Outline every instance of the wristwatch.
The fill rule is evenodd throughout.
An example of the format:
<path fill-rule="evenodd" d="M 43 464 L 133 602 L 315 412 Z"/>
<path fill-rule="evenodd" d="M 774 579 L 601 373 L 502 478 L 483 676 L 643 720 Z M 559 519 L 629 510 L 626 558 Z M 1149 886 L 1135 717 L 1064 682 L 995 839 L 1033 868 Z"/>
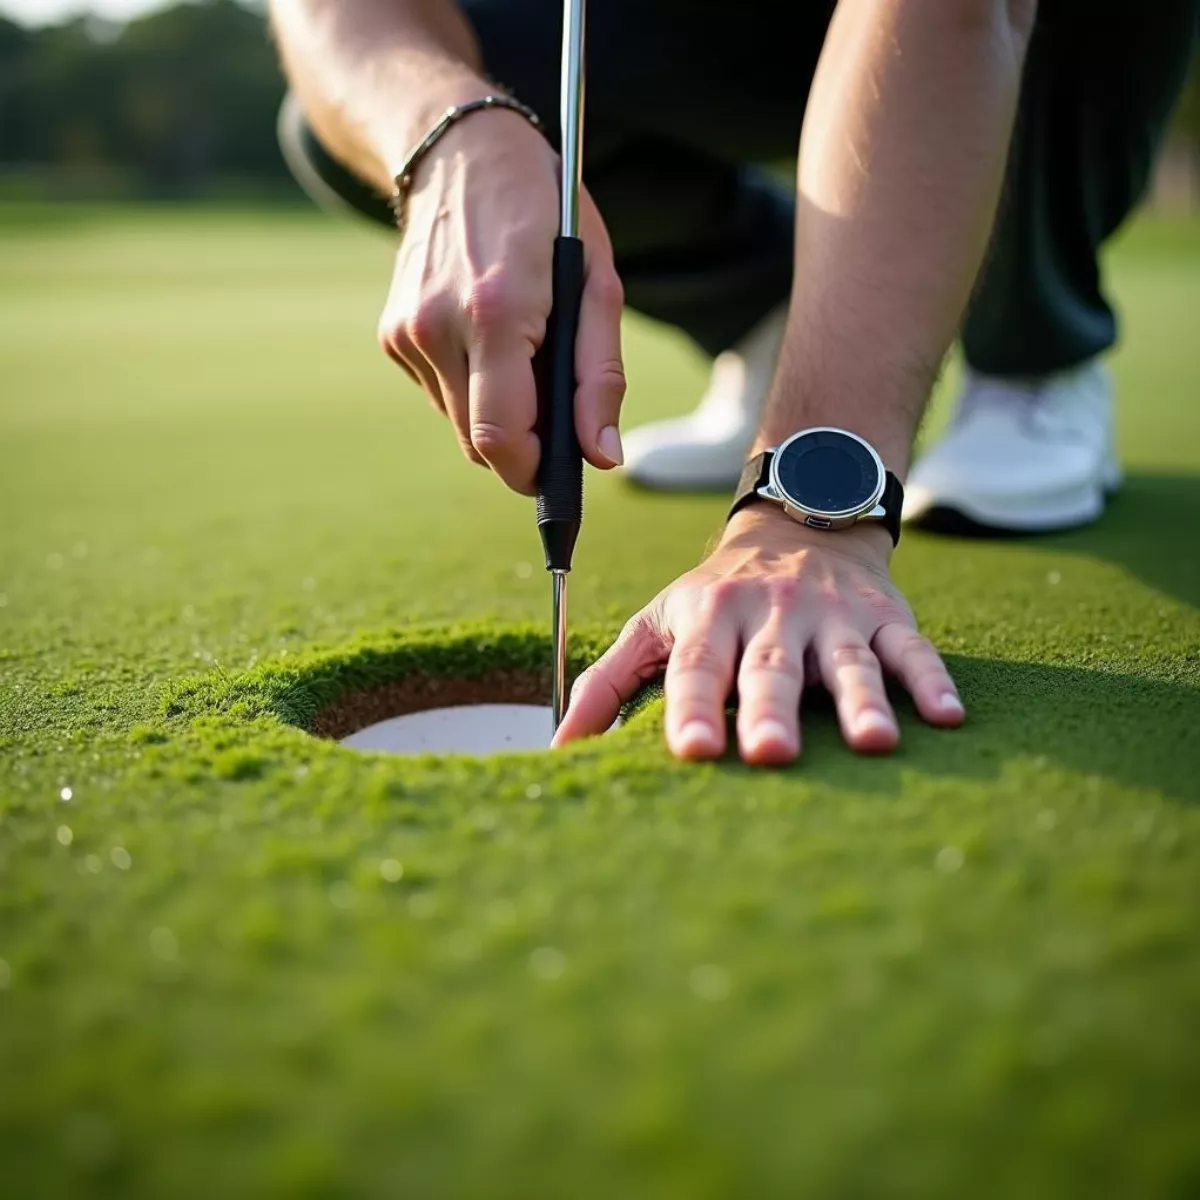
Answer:
<path fill-rule="evenodd" d="M 860 521 L 878 521 L 890 532 L 894 544 L 899 542 L 903 489 L 899 480 L 885 468 L 879 455 L 869 443 L 852 433 L 834 427 L 815 427 L 798 432 L 776 447 L 751 458 L 743 471 L 729 516 L 759 500 L 779 504 L 792 519 L 813 529 L 842 530 Z"/>

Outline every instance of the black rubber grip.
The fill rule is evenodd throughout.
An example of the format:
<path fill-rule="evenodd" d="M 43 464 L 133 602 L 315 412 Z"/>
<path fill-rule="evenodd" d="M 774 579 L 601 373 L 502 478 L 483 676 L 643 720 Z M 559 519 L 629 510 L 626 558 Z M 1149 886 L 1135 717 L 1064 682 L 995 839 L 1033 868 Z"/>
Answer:
<path fill-rule="evenodd" d="M 569 570 L 582 518 L 582 456 L 575 425 L 575 351 L 584 278 L 584 243 L 576 238 L 559 237 L 554 244 L 552 306 L 544 342 L 535 365 L 539 400 L 538 430 L 541 447 L 537 496 L 537 519 L 545 550 L 547 569 Z"/>

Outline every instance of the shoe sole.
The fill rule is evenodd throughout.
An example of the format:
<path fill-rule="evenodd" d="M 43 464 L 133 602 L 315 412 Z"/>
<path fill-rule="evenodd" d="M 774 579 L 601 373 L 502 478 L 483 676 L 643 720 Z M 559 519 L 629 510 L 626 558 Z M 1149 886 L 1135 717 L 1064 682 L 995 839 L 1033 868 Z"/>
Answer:
<path fill-rule="evenodd" d="M 973 501 L 932 504 L 922 512 L 906 520 L 905 524 L 923 531 L 956 536 L 987 538 L 1017 537 L 1060 532 L 1093 523 L 1103 513 L 1107 500 L 1118 492 L 1124 475 L 1116 462 L 1109 462 L 1101 483 L 1067 497 L 1060 497 L 1057 504 L 1048 509 L 1043 507 L 1035 515 L 1019 516 L 1010 511 L 1001 515 L 986 512 L 987 505 L 976 505 Z"/>

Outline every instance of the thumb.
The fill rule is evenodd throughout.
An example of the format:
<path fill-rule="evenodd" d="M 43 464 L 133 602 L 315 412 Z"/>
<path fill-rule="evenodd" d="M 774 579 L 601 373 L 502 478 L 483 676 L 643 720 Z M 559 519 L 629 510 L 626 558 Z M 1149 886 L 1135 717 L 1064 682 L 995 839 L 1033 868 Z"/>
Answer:
<path fill-rule="evenodd" d="M 611 647 L 577 679 L 572 691 L 568 709 L 551 745 L 557 747 L 580 738 L 603 733 L 610 728 L 620 713 L 622 706 L 635 695 L 643 685 L 662 673 L 670 654 L 670 637 L 663 632 L 654 604 L 629 620 Z"/>
<path fill-rule="evenodd" d="M 620 341 L 623 287 L 611 261 L 600 263 L 593 261 L 589 267 L 582 297 L 576 348 L 576 394 L 575 401 L 576 431 L 584 457 L 596 468 L 607 469 L 623 464 L 623 452 L 619 430 L 619 418 L 626 387 Z"/>

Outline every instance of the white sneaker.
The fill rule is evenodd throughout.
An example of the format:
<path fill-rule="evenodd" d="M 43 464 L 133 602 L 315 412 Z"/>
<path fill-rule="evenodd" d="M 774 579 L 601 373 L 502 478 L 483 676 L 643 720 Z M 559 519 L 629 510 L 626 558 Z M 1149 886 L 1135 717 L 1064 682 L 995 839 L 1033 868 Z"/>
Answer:
<path fill-rule="evenodd" d="M 735 487 L 757 430 L 777 362 L 786 322 L 786 304 L 772 311 L 737 344 L 714 359 L 708 388 L 698 407 L 686 416 L 654 423 L 634 429 L 624 436 L 625 471 L 635 482 L 647 488 L 667 490 L 705 490 Z"/>
<path fill-rule="evenodd" d="M 914 465 L 905 486 L 903 520 L 944 532 L 1049 532 L 1089 523 L 1101 514 L 1107 494 L 1119 488 L 1122 473 L 1116 456 L 1113 386 L 1109 371 L 1096 359 L 1080 367 L 1040 379 L 999 379 L 969 371 L 950 428 Z"/>

